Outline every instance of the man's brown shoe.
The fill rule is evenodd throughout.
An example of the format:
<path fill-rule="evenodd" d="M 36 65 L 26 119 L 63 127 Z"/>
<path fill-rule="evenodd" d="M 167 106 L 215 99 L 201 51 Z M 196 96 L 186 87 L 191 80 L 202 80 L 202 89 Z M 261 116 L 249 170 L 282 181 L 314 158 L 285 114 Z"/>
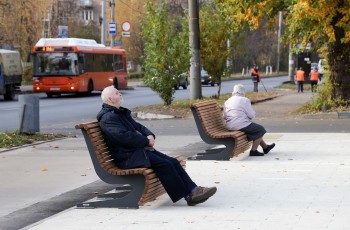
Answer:
<path fill-rule="evenodd" d="M 205 201 L 216 193 L 217 189 L 216 187 L 204 187 L 198 186 L 196 190 L 191 195 L 191 199 L 187 200 L 187 204 L 190 206 L 193 206 L 198 204 L 201 203 L 205 202 Z"/>

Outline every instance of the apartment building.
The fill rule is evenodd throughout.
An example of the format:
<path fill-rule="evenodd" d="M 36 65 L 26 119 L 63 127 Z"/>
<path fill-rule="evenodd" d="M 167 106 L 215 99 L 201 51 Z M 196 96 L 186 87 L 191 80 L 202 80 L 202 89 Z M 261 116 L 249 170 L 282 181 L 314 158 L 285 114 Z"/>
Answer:
<path fill-rule="evenodd" d="M 43 26 L 43 37 L 57 37 L 58 31 L 59 26 L 67 26 L 71 22 L 82 22 L 86 25 L 92 22 L 99 26 L 100 24 L 101 8 L 102 0 L 48 0 L 47 8 L 42 18 Z"/>

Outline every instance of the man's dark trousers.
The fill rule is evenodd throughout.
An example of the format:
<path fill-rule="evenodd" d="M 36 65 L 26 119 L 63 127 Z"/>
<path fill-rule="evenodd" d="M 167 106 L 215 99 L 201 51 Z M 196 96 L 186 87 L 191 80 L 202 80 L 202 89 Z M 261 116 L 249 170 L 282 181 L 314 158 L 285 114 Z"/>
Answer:
<path fill-rule="evenodd" d="M 191 193 L 192 189 L 197 186 L 191 179 L 187 173 L 181 165 L 177 159 L 168 156 L 160 152 L 155 150 L 151 151 L 149 150 L 145 150 L 150 160 L 151 164 L 151 168 L 153 169 L 160 180 L 163 186 L 173 202 L 175 202 L 183 198 Z"/>

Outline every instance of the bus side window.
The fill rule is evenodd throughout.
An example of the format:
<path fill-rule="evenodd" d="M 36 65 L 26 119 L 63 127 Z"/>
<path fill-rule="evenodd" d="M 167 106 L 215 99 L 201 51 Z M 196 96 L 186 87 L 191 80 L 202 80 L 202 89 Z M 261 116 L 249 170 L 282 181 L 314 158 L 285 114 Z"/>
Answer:
<path fill-rule="evenodd" d="M 114 59 L 112 64 L 113 68 L 114 71 L 118 72 L 122 72 L 123 70 L 123 65 L 122 56 L 120 55 L 113 55 L 113 59 Z"/>

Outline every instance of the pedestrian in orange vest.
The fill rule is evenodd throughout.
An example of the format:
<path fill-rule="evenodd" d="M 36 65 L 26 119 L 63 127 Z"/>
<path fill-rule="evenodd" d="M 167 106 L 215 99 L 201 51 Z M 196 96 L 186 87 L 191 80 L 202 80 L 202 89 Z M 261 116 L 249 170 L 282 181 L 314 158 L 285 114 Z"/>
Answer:
<path fill-rule="evenodd" d="M 303 94 L 303 85 L 306 75 L 306 73 L 304 72 L 302 67 L 300 67 L 298 71 L 297 71 L 295 76 L 296 78 L 298 90 L 298 94 L 301 91 Z"/>
<path fill-rule="evenodd" d="M 258 92 L 258 84 L 260 81 L 260 73 L 258 69 L 258 66 L 255 64 L 254 64 L 252 69 L 251 70 L 251 75 L 254 86 L 254 92 Z"/>
<path fill-rule="evenodd" d="M 314 89 L 316 92 L 316 88 L 318 83 L 320 73 L 318 71 L 317 67 L 314 67 L 311 71 L 309 75 L 311 87 L 311 91 L 314 92 Z"/>

